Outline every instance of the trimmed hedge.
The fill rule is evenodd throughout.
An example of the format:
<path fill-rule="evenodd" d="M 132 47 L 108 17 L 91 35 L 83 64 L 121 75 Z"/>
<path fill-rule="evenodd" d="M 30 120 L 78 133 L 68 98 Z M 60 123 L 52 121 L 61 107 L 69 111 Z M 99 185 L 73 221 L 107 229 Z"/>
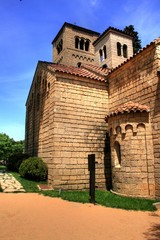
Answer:
<path fill-rule="evenodd" d="M 39 181 L 43 181 L 47 179 L 48 169 L 47 171 L 47 166 L 43 161 L 41 158 L 37 157 L 30 157 L 22 162 L 19 168 L 19 174 L 23 177 L 30 180 Z"/>

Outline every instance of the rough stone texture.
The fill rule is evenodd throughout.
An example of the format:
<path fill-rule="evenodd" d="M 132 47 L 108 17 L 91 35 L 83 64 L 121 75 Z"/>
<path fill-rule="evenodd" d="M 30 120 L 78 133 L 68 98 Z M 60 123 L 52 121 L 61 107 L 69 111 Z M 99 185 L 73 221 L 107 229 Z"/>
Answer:
<path fill-rule="evenodd" d="M 57 35 L 55 40 L 53 42 L 53 62 L 62 64 L 69 65 L 77 66 L 77 63 L 81 62 L 82 63 L 88 63 L 97 65 L 101 66 L 105 64 L 111 69 L 117 66 L 122 63 L 128 58 L 130 58 L 133 54 L 132 37 L 129 36 L 119 31 L 114 30 L 110 30 L 104 35 L 102 39 L 93 45 L 94 41 L 98 39 L 99 34 L 95 32 L 91 32 L 86 29 L 77 29 L 77 26 L 70 25 L 66 24 Z M 83 39 L 84 41 L 89 40 L 89 47 L 88 51 L 85 51 L 85 46 L 83 50 L 79 48 L 75 48 L 75 39 L 78 36 L 79 40 Z M 100 59 L 100 53 L 99 55 L 100 48 L 103 51 L 104 44 L 106 47 L 106 55 L 107 55 L 106 59 Z M 57 46 L 62 39 L 63 41 L 63 45 L 62 49 L 60 53 L 57 52 Z M 121 56 L 117 56 L 117 42 L 121 43 Z M 123 44 L 127 45 L 127 58 L 123 56 Z M 80 46 L 80 41 L 79 44 Z"/>
<path fill-rule="evenodd" d="M 124 34 L 120 34 L 119 32 L 112 30 L 109 31 L 108 30 L 106 34 L 100 42 L 99 40 L 95 45 L 95 62 L 98 66 L 99 65 L 107 64 L 108 68 L 112 68 L 110 69 L 117 67 L 117 66 L 125 61 L 126 61 L 126 59 L 123 55 L 123 45 L 126 44 L 127 46 L 127 58 L 133 56 L 132 38 Z M 100 48 L 102 51 L 104 46 L 106 46 L 107 52 L 107 58 L 102 60 L 100 60 L 99 52 Z M 117 43 L 118 41 L 121 45 L 121 56 L 118 56 L 117 53 Z"/>
<path fill-rule="evenodd" d="M 93 66 L 90 70 L 90 74 L 76 75 L 74 71 L 67 72 L 61 68 L 61 71 L 51 69 L 50 64 L 40 62 L 37 67 L 27 101 L 26 122 L 26 150 L 29 154 L 41 156 L 46 162 L 49 168 L 49 182 L 54 188 L 65 189 L 84 189 L 88 188 L 89 180 L 88 163 L 87 158 L 88 154 L 95 153 L 98 164 L 96 166 L 96 185 L 100 188 L 110 188 L 113 184 L 113 190 L 123 194 L 135 196 L 160 197 L 160 40 L 155 41 L 124 63 L 121 62 L 125 59 L 116 56 L 117 50 L 116 43 L 120 42 L 125 45 L 127 40 L 122 38 L 122 34 L 111 34 L 112 42 L 107 36 L 95 45 L 96 55 L 92 43 L 88 51 L 83 51 L 75 48 L 75 38 L 76 36 L 86 39 L 90 39 L 91 43 L 99 36 L 93 36 L 85 31 L 67 26 L 59 32 L 53 44 L 54 57 L 53 62 L 76 66 L 79 61 L 84 64 L 88 63 L 87 57 L 95 59 L 101 47 L 106 43 L 108 53 L 113 51 L 108 60 L 113 66 L 118 65 L 107 76 L 101 73 Z M 143 110 L 143 107 L 138 110 L 125 112 L 120 112 L 116 115 L 109 114 L 132 100 L 135 106 L 143 105 L 148 106 L 150 112 Z M 63 37 L 63 50 L 57 55 L 56 48 Z M 97 80 L 91 77 L 92 73 L 104 77 L 103 81 Z M 131 41 L 129 37 L 128 48 L 129 57 L 131 53 Z M 104 122 L 105 116 L 108 116 L 108 125 Z M 92 62 L 102 65 L 97 60 Z M 106 41 L 110 41 L 108 45 Z"/>
<path fill-rule="evenodd" d="M 26 141 L 26 149 L 29 154 L 41 156 L 47 162 L 49 169 L 49 175 L 48 179 L 50 184 L 55 188 L 70 189 L 85 189 L 89 187 L 88 154 L 95 153 L 96 155 L 96 161 L 98 162 L 96 170 L 96 185 L 100 188 L 106 188 L 106 178 L 105 173 L 107 157 L 104 153 L 105 142 L 107 127 L 104 120 L 107 109 L 108 103 L 107 86 L 106 82 L 101 82 L 96 80 L 63 74 L 57 73 L 49 73 L 48 70 L 47 65 L 42 63 L 38 66 L 33 83 L 33 87 L 27 102 L 27 115 L 26 122 L 27 126 Z M 40 104 L 38 109 L 36 95 L 40 94 Z M 46 76 L 46 84 L 47 87 L 43 87 L 43 80 Z M 40 78 L 42 82 L 38 88 L 38 82 Z M 48 90 L 48 84 L 50 85 Z"/>
<path fill-rule="evenodd" d="M 68 24 L 64 26 L 63 31 L 62 31 L 58 34 L 56 39 L 53 43 L 53 62 L 62 64 L 69 65 L 77 66 L 77 63 L 80 62 L 86 63 L 90 63 L 94 64 L 94 48 L 92 44 L 97 38 L 99 35 L 98 33 L 86 31 L 83 29 L 80 31 L 81 30 L 76 28 L 78 27 L 69 24 L 68 26 Z M 81 48 L 76 49 L 75 46 L 75 38 L 79 36 L 79 40 L 84 39 L 84 41 L 89 40 L 90 44 L 89 45 L 89 50 L 87 51 L 80 49 Z M 57 46 L 61 39 L 63 40 L 63 47 L 62 51 L 58 54 L 57 50 Z"/>
<path fill-rule="evenodd" d="M 133 112 L 131 113 L 120 114 L 109 119 L 110 135 L 111 142 L 112 170 L 112 176 L 113 190 L 120 193 L 137 196 L 155 197 L 154 168 L 153 145 L 152 139 L 151 130 L 149 120 L 149 113 L 145 112 Z M 121 159 L 120 161 L 116 149 L 116 142 L 120 143 Z"/>
<path fill-rule="evenodd" d="M 134 137 L 134 130 L 125 144 L 128 152 L 124 157 L 123 147 L 122 143 L 122 167 L 117 175 L 117 177 L 114 181 L 114 187 L 117 191 L 130 192 L 131 194 L 146 195 L 154 195 L 155 191 L 155 196 L 160 197 L 160 145 L 160 133 L 159 129 L 160 123 L 160 106 L 159 102 L 160 96 L 160 78 L 157 74 L 160 67 L 160 60 L 159 42 L 153 43 L 126 63 L 114 71 L 109 75 L 110 87 L 110 93 L 109 97 L 110 103 L 109 107 L 110 111 L 113 111 L 128 101 L 137 102 L 149 106 L 150 112 L 144 120 L 144 114 L 138 113 L 133 114 L 119 115 L 109 120 L 110 128 L 114 121 L 115 127 L 120 125 L 124 122 L 126 124 L 136 124 L 135 129 L 135 135 Z M 134 171 L 134 169 L 130 163 L 127 167 L 124 171 L 123 165 L 125 166 L 128 158 L 136 160 L 137 165 Z M 142 129 L 139 137 L 137 125 L 143 123 L 143 132 Z M 121 181 L 124 177 L 129 177 L 127 183 Z M 133 184 L 132 190 L 126 190 L 124 189 L 129 188 L 130 184 Z M 114 137 L 112 140 L 112 152 L 114 149 Z M 137 175 L 137 180 L 132 178 L 133 174 Z M 138 154 L 140 160 L 138 162 L 137 156 L 134 157 L 134 154 Z M 123 142 L 125 142 L 126 136 L 125 131 Z M 133 171 L 132 175 L 127 174 Z M 112 157 L 112 161 L 114 161 L 114 157 Z M 137 182 L 140 181 L 137 186 Z"/>
<path fill-rule="evenodd" d="M 0 185 L 4 193 L 22 192 L 26 192 L 25 191 L 20 183 L 14 178 L 12 174 L 4 173 L 0 173 Z"/>

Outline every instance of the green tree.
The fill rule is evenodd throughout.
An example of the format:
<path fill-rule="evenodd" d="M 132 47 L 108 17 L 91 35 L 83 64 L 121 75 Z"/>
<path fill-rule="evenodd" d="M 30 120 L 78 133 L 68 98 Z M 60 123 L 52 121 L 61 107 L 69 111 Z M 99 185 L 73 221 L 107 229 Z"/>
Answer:
<path fill-rule="evenodd" d="M 4 133 L 0 133 L 0 160 L 7 160 L 11 155 L 19 153 L 23 153 L 24 147 L 24 141 L 14 141 L 14 139 L 9 137 L 8 135 Z"/>
<path fill-rule="evenodd" d="M 123 31 L 128 34 L 132 36 L 133 36 L 133 52 L 134 54 L 138 52 L 142 47 L 141 46 L 141 40 L 139 38 L 137 30 L 136 32 L 133 25 L 128 25 L 130 26 L 126 26 Z"/>

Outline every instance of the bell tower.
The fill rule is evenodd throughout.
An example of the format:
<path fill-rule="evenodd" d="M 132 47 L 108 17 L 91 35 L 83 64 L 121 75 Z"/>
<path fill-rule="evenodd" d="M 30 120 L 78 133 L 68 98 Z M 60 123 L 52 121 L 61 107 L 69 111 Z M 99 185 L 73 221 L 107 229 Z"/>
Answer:
<path fill-rule="evenodd" d="M 96 39 L 94 43 L 93 44 L 95 48 L 95 61 L 96 65 L 102 66 L 105 64 L 109 68 L 114 68 L 122 63 L 128 58 L 129 58 L 134 55 L 133 54 L 133 49 L 132 36 L 131 36 L 127 34 L 122 31 L 112 27 L 110 27 L 105 31 L 104 31 L 100 37 Z"/>
<path fill-rule="evenodd" d="M 86 63 L 95 64 L 94 56 L 95 58 L 93 42 L 100 36 L 100 34 L 91 30 L 87 29 L 68 23 L 65 22 L 60 30 L 54 39 L 52 43 L 53 47 L 53 62 L 56 63 L 60 63 L 66 65 L 76 66 L 81 63 Z"/>

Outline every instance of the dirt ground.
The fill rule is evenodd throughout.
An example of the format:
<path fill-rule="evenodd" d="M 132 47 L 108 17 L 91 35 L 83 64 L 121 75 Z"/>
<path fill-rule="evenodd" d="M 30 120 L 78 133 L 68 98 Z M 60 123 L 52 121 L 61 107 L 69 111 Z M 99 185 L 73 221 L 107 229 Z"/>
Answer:
<path fill-rule="evenodd" d="M 83 204 L 70 202 L 59 199 L 47 197 L 36 194 L 10 194 L 0 193 L 0 240 L 4 239 L 7 240 L 113 240 L 143 240 L 141 239 L 150 240 L 160 240 L 160 211 L 152 212 L 148 212 L 126 211 L 124 210 L 107 208 L 100 206 L 88 204 Z"/>

